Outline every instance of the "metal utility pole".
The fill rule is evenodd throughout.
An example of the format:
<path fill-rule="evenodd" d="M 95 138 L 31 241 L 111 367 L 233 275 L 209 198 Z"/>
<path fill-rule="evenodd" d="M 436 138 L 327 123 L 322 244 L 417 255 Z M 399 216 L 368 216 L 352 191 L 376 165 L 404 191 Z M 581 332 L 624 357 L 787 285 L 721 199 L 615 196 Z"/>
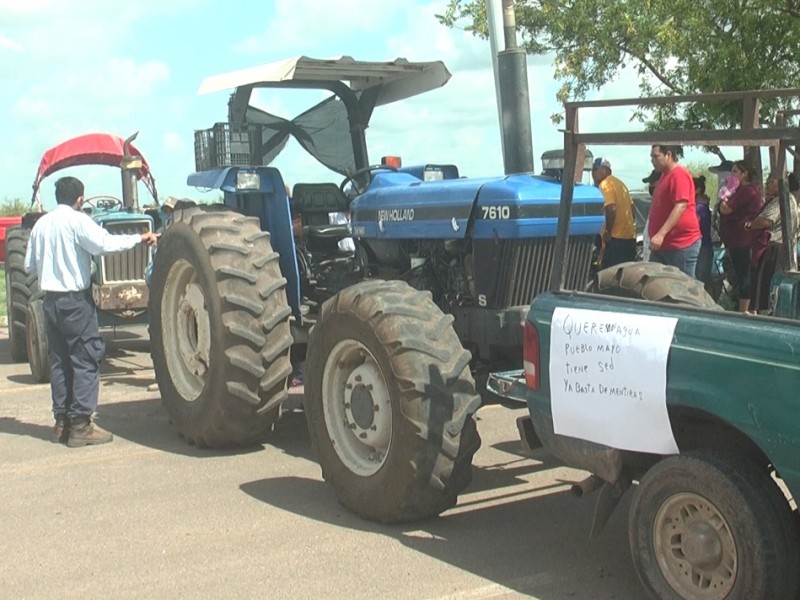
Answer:
<path fill-rule="evenodd" d="M 502 0 L 503 18 L 503 30 L 505 49 L 497 53 L 496 77 L 498 82 L 504 162 L 504 169 L 506 174 L 534 172 L 529 94 L 528 87 L 526 53 L 517 46 L 514 0 Z M 487 9 L 492 10 L 492 0 L 487 0 Z M 495 34 L 490 26 L 490 37 Z"/>
<path fill-rule="evenodd" d="M 486 5 L 487 19 L 494 82 L 495 84 L 496 104 L 498 115 L 498 123 L 500 132 L 501 148 L 505 165 L 505 151 L 503 121 L 503 114 L 500 99 L 501 96 L 498 63 L 498 39 L 501 34 L 496 15 L 501 12 L 501 0 L 485 0 Z"/>

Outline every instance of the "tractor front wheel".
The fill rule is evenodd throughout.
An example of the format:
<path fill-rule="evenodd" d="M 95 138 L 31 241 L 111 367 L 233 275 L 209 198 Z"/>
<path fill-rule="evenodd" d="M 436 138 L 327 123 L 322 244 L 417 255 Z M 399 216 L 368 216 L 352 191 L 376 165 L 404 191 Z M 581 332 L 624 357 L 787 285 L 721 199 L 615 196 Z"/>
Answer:
<path fill-rule="evenodd" d="M 310 334 L 305 370 L 305 410 L 313 445 L 322 468 L 323 476 L 334 488 L 340 502 L 361 517 L 384 522 L 408 521 L 438 514 L 456 503 L 457 496 L 471 480 L 472 457 L 481 443 L 472 417 L 480 402 L 469 368 L 470 355 L 461 345 L 453 329 L 451 316 L 444 315 L 426 292 L 417 291 L 403 282 L 369 281 L 349 287 L 323 305 L 319 321 Z"/>

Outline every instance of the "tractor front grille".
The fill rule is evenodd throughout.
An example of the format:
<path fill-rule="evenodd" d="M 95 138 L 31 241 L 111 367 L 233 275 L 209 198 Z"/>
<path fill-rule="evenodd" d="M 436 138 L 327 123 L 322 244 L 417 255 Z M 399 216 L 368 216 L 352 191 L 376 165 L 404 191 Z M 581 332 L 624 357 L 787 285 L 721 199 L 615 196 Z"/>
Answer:
<path fill-rule="evenodd" d="M 113 283 L 127 283 L 144 281 L 146 268 L 151 258 L 151 248 L 143 244 L 138 244 L 133 248 L 126 251 L 102 256 L 101 265 L 101 280 L 102 284 Z M 138 234 L 151 230 L 151 223 L 148 219 L 134 221 L 128 220 L 124 221 L 105 223 L 104 227 L 111 233 L 116 235 L 123 234 Z"/>
<path fill-rule="evenodd" d="M 549 288 L 555 247 L 555 238 L 534 238 L 518 241 L 506 241 L 502 252 L 500 281 L 508 284 L 499 290 L 498 306 L 515 306 L 529 304 L 534 296 Z M 593 251 L 594 236 L 570 236 L 566 260 L 565 279 L 565 288 L 583 290 L 588 281 Z"/>

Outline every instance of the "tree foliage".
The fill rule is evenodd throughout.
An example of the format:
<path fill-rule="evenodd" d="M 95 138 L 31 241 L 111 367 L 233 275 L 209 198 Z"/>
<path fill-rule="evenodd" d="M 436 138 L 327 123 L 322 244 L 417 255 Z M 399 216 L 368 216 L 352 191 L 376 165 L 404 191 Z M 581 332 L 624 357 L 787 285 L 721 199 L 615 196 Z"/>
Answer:
<path fill-rule="evenodd" d="M 519 44 L 532 54 L 554 54 L 555 77 L 562 83 L 557 98 L 562 101 L 584 98 L 587 92 L 612 82 L 621 69 L 631 66 L 639 72 L 641 96 L 702 93 L 754 89 L 800 87 L 800 0 L 517 0 L 515 4 Z M 737 102 L 698 106 L 666 107 L 636 115 L 652 129 L 703 128 L 742 126 L 742 105 Z M 485 0 L 450 0 L 446 12 L 437 18 L 447 26 L 463 28 L 485 38 L 488 34 Z M 762 103 L 762 120 L 772 123 L 777 108 L 793 108 L 787 100 Z"/>
<path fill-rule="evenodd" d="M 19 216 L 25 214 L 30 208 L 30 202 L 26 202 L 19 198 L 10 199 L 6 197 L 0 204 L 0 216 Z"/>

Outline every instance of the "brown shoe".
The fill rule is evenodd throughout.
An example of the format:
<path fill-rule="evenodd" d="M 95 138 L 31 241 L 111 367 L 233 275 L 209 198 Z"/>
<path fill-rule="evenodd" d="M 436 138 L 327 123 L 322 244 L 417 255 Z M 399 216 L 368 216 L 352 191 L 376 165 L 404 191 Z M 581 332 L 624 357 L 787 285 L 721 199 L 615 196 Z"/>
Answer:
<path fill-rule="evenodd" d="M 80 447 L 88 445 L 97 445 L 111 442 L 114 439 L 112 434 L 98 427 L 89 419 L 84 418 L 75 422 L 74 420 L 69 426 L 69 436 L 66 445 L 69 447 Z"/>
<path fill-rule="evenodd" d="M 68 434 L 68 427 L 66 424 L 66 419 L 64 415 L 58 415 L 55 419 L 55 424 L 52 431 L 51 440 L 54 443 L 66 442 Z"/>

